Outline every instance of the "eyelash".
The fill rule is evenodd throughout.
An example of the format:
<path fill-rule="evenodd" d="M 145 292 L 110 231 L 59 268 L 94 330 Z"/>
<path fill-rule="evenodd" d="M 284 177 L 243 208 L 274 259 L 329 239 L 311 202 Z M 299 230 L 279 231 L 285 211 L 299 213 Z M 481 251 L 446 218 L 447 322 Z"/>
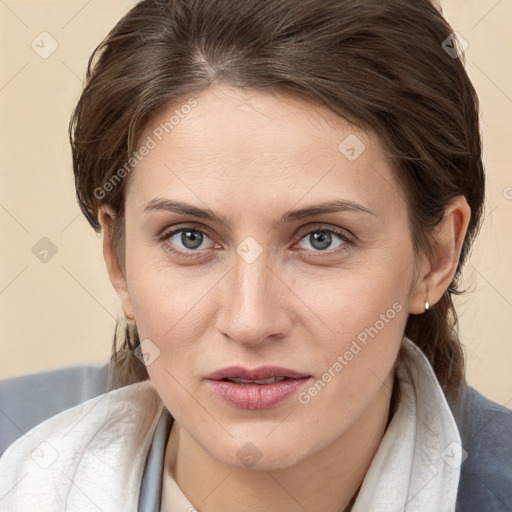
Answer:
<path fill-rule="evenodd" d="M 338 248 L 333 250 L 317 251 L 312 251 L 321 255 L 325 254 L 331 256 L 347 249 L 347 246 L 353 245 L 353 240 L 343 232 L 330 228 L 318 228 L 299 233 L 297 243 L 307 236 L 320 231 L 326 232 L 338 236 L 344 243 Z M 212 239 L 208 231 L 191 226 L 183 226 L 164 232 L 158 236 L 158 242 L 162 243 L 169 239 L 176 234 L 185 231 L 191 231 L 205 235 Z M 169 251 L 184 257 L 197 258 L 200 251 L 198 250 L 193 250 L 183 251 L 168 247 Z M 299 249 L 302 251 L 311 252 L 307 249 Z"/>

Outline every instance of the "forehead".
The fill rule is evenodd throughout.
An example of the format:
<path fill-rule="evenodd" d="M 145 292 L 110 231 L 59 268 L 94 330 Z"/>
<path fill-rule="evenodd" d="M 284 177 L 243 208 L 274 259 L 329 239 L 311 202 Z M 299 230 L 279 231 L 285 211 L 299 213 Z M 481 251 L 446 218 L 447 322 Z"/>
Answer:
<path fill-rule="evenodd" d="M 338 152 L 338 144 L 343 135 L 357 134 L 359 138 L 374 143 L 376 150 L 378 144 L 371 133 L 365 133 L 352 125 L 322 104 L 315 102 L 301 94 L 276 89 L 270 90 L 243 90 L 229 86 L 216 85 L 193 97 L 193 107 L 191 98 L 185 98 L 161 110 L 147 125 L 141 139 L 151 135 L 158 143 L 171 139 L 175 149 L 194 147 L 191 156 L 197 155 L 201 157 L 212 153 L 230 155 L 236 154 L 241 159 L 244 151 L 248 153 L 257 149 L 262 158 L 271 153 L 275 156 L 280 155 L 292 155 L 312 150 Z"/>
<path fill-rule="evenodd" d="M 355 127 L 325 106 L 308 100 L 300 95 L 277 90 L 267 91 L 255 90 L 245 91 L 227 86 L 215 86 L 162 110 L 149 121 L 138 142 L 137 148 L 150 141 L 152 148 L 137 165 L 133 174 L 133 188 L 140 201 L 149 201 L 155 196 L 178 189 L 190 195 L 186 188 L 193 188 L 197 195 L 206 194 L 211 197 L 223 192 L 236 190 L 238 194 L 257 195 L 261 198 L 277 197 L 281 194 L 291 194 L 290 200 L 308 194 L 310 198 L 334 191 L 377 208 L 374 196 L 401 195 L 377 137 L 373 133 Z"/>

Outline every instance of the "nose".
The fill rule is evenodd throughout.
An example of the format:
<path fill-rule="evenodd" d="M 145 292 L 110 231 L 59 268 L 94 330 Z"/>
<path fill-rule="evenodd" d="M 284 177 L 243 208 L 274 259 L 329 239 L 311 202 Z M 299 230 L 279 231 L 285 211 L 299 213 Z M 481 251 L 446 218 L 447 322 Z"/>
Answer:
<path fill-rule="evenodd" d="M 217 317 L 217 329 L 229 339 L 247 346 L 258 346 L 273 341 L 286 335 L 291 327 L 292 320 L 287 307 L 290 303 L 290 299 L 292 294 L 282 278 L 269 264 L 268 259 L 263 252 L 256 260 L 249 263 L 239 256 L 235 255 L 233 268 L 225 277 L 219 289 L 220 297 L 220 306 Z"/>

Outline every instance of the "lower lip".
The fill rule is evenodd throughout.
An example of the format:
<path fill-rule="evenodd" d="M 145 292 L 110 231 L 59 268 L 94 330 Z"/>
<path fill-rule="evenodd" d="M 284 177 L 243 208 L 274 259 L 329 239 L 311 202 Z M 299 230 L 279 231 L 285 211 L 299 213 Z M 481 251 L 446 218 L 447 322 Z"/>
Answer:
<path fill-rule="evenodd" d="M 215 394 L 228 404 L 241 409 L 267 409 L 275 406 L 297 391 L 309 381 L 310 377 L 289 379 L 268 384 L 237 383 L 229 381 L 215 380 L 208 379 L 208 383 Z"/>

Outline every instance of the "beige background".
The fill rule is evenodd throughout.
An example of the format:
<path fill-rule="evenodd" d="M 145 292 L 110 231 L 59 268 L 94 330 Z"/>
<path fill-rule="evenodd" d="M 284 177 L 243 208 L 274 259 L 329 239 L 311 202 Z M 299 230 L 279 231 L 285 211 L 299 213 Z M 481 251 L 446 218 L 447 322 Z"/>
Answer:
<path fill-rule="evenodd" d="M 1 252 L 0 277 L 0 315 L 1 325 L 0 378 L 67 365 L 106 362 L 109 357 L 115 318 L 123 316 L 120 304 L 108 278 L 101 252 L 101 242 L 80 212 L 76 203 L 67 130 L 70 113 L 78 98 L 89 55 L 116 22 L 134 2 L 90 0 L 70 1 L 27 1 L 1 0 L 0 5 L 0 110 L 0 166 L 1 172 L 0 205 Z M 486 220 L 465 273 L 465 283 L 470 292 L 457 301 L 461 335 L 467 351 L 469 382 L 489 397 L 512 408 L 512 266 L 512 141 L 512 58 L 512 0 L 443 1 L 444 13 L 454 28 L 469 44 L 466 53 L 467 68 L 480 96 L 488 183 Z M 44 236 L 58 249 L 55 255 L 49 253 L 44 264 L 31 250 Z M 50 35 L 59 47 L 44 60 L 31 46 L 45 37 L 45 46 L 39 52 L 51 49 Z M 50 36 L 38 36 L 47 31 Z"/>

